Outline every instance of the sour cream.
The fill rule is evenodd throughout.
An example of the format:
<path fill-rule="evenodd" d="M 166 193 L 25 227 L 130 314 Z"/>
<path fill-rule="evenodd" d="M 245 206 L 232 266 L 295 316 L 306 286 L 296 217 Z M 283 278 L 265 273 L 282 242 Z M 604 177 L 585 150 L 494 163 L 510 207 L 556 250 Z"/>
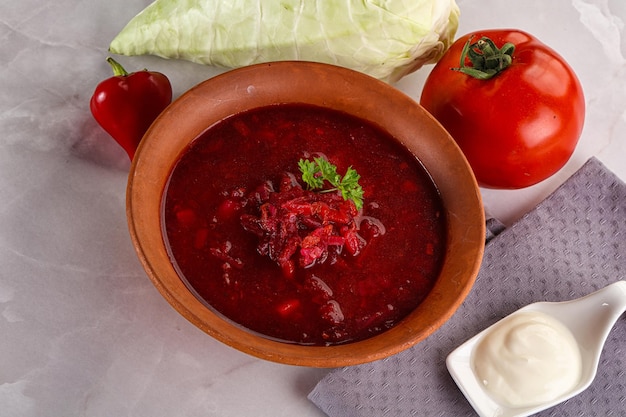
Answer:
<path fill-rule="evenodd" d="M 492 399 L 504 406 L 512 408 L 534 406 L 551 401 L 568 392 L 576 386 L 581 377 L 582 364 L 580 351 L 574 336 L 561 322 L 543 313 L 537 312 L 522 312 L 508 317 L 495 325 L 478 343 L 472 353 L 471 363 L 475 374 L 481 385 Z"/>

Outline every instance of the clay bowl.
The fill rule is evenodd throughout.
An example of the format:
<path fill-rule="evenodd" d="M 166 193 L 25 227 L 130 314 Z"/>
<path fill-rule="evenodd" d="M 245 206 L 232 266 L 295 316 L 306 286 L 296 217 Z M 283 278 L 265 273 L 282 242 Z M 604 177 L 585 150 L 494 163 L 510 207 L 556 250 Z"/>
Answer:
<path fill-rule="evenodd" d="M 405 350 L 429 336 L 451 317 L 470 291 L 477 275 L 484 249 L 485 230 L 483 209 L 478 187 L 469 165 L 451 137 L 426 111 L 410 98 L 389 85 L 357 72 L 323 64 L 296 62 L 278 62 L 247 67 L 231 71 L 205 81 L 181 96 L 157 119 L 145 136 L 132 163 L 127 192 L 127 215 L 132 242 L 149 278 L 167 301 L 185 318 L 212 337 L 245 353 L 274 362 L 315 367 L 337 367 L 374 361 Z M 430 173 L 441 194 L 448 221 L 447 250 L 443 267 L 433 289 L 416 310 L 390 330 L 360 342 L 333 346 L 304 346 L 279 342 L 256 335 L 224 319 L 209 308 L 190 291 L 178 275 L 169 258 L 162 234 L 162 196 L 170 171 L 184 149 L 209 126 L 235 113 L 270 104 L 291 102 L 313 104 L 343 111 L 379 125 L 407 147 L 423 164 Z"/>

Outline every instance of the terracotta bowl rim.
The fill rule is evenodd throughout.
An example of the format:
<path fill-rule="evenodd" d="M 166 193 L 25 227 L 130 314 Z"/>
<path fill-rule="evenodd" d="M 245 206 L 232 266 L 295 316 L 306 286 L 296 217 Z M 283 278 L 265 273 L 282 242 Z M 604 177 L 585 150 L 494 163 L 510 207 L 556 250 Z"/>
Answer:
<path fill-rule="evenodd" d="M 225 344 L 248 354 L 271 361 L 285 364 L 318 367 L 338 367 L 370 362 L 401 352 L 428 337 L 452 316 L 470 292 L 479 270 L 484 250 L 485 220 L 479 188 L 467 161 L 454 141 L 441 125 L 415 101 L 395 87 L 358 72 L 333 65 L 299 61 L 283 61 L 249 66 L 229 71 L 200 83 L 180 96 L 158 117 L 144 137 L 132 162 L 127 187 L 127 220 L 133 246 L 149 278 L 161 294 L 175 310 L 200 329 Z M 304 102 L 336 108 L 356 115 L 377 113 L 394 120 L 409 121 L 417 135 L 424 152 L 417 156 L 431 174 L 442 195 L 448 217 L 449 247 L 442 273 L 447 279 L 439 279 L 425 300 L 416 310 L 390 330 L 360 342 L 331 346 L 303 346 L 275 341 L 250 333 L 215 314 L 193 295 L 176 273 L 169 260 L 161 232 L 161 193 L 172 166 L 184 148 L 182 142 L 190 142 L 224 112 L 228 113 L 230 102 L 239 102 L 239 108 L 246 108 L 246 102 L 255 102 L 250 108 L 259 106 L 259 102 Z M 168 125 L 176 125 L 181 144 L 173 145 L 166 140 Z M 305 86 L 318 88 L 308 96 L 296 93 L 306 91 Z M 394 129 L 377 120 L 371 120 L 396 135 Z M 450 177 L 453 181 L 441 181 Z"/>

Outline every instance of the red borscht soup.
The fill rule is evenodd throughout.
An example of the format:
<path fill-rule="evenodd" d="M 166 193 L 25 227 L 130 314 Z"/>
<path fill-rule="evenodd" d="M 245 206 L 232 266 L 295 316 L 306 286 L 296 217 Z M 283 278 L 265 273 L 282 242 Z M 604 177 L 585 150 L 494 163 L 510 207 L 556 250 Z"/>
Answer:
<path fill-rule="evenodd" d="M 199 299 L 228 319 L 250 330 L 275 340 L 306 345 L 329 345 L 353 342 L 373 336 L 390 328 L 416 308 L 429 292 L 438 276 L 445 254 L 446 224 L 440 196 L 428 173 L 414 156 L 387 133 L 369 122 L 338 111 L 302 104 L 284 104 L 258 108 L 232 116 L 212 126 L 190 144 L 173 168 L 163 198 L 163 221 L 164 237 L 171 259 L 181 278 Z M 300 159 L 323 158 L 333 164 L 341 176 L 351 167 L 358 172 L 363 192 L 363 206 L 357 210 L 353 202 L 332 191 L 323 193 L 307 188 L 298 165 Z"/>

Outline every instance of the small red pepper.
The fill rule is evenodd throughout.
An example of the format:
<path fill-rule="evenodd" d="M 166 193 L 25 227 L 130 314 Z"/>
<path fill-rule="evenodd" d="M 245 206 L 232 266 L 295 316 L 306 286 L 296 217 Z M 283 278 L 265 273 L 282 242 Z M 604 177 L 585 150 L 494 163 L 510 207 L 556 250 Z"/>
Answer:
<path fill-rule="evenodd" d="M 118 63 L 114 59 L 109 57 L 107 61 L 113 68 L 114 76 L 103 81 L 97 86 L 90 102 L 90 107 L 92 114 L 101 127 L 115 139 L 124 149 L 132 161 L 136 150 L 143 136 L 155 119 L 172 102 L 172 88 L 169 80 L 164 74 L 145 70 L 129 73 Z"/>

